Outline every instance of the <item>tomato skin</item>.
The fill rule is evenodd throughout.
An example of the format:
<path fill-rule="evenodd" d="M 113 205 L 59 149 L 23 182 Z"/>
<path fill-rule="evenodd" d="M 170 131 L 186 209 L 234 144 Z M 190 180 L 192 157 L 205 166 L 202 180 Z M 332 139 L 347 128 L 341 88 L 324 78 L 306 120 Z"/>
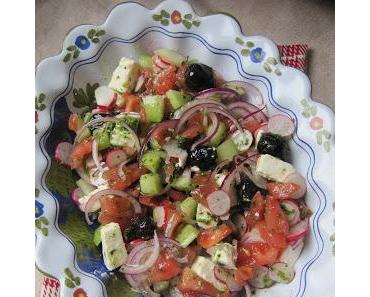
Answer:
<path fill-rule="evenodd" d="M 131 95 L 129 94 L 124 96 L 126 97 L 124 98 L 125 102 L 125 112 L 138 112 L 140 108 L 140 97 L 135 95 Z"/>
<path fill-rule="evenodd" d="M 139 167 L 137 163 L 135 163 L 127 166 L 123 168 L 123 171 L 125 175 L 123 178 L 119 175 L 118 169 L 117 167 L 109 169 L 109 170 L 104 172 L 103 176 L 107 179 L 110 188 L 114 189 L 123 190 L 127 188 L 132 184 L 138 180 L 139 180 L 140 176 L 145 172 L 145 169 Z"/>
<path fill-rule="evenodd" d="M 238 253 L 237 264 L 240 265 L 259 266 L 266 265 L 270 265 L 276 262 L 280 252 L 280 249 L 273 247 L 266 243 L 260 242 L 256 242 L 254 243 L 250 243 L 242 246 L 238 249 Z"/>
<path fill-rule="evenodd" d="M 277 199 L 270 196 L 266 199 L 266 201 L 265 220 L 267 228 L 270 231 L 283 234 L 286 235 L 289 233 L 289 224 L 287 219 Z"/>
<path fill-rule="evenodd" d="M 250 228 L 254 227 L 257 222 L 263 220 L 264 216 L 265 208 L 265 200 L 263 196 L 260 192 L 257 192 L 253 198 L 252 201 L 252 205 L 247 216 L 246 217 L 247 226 Z"/>
<path fill-rule="evenodd" d="M 94 142 L 90 139 L 85 139 L 74 147 L 70 157 L 71 159 L 71 169 L 75 169 L 79 168 L 83 165 L 83 161 L 86 156 L 92 153 L 92 142 Z"/>
<path fill-rule="evenodd" d="M 206 184 L 202 185 L 201 185 L 197 188 L 191 192 L 191 195 L 200 203 L 206 207 L 208 207 L 207 196 L 217 190 L 219 189 L 214 181 L 211 181 Z"/>
<path fill-rule="evenodd" d="M 252 133 L 253 133 L 259 128 L 266 123 L 261 123 L 253 118 L 249 118 L 247 121 L 242 124 L 242 127 L 248 130 Z"/>
<path fill-rule="evenodd" d="M 175 67 L 171 65 L 169 67 L 163 70 L 154 78 L 153 83 L 153 89 L 156 94 L 162 95 L 164 94 L 174 86 L 176 82 L 176 78 Z"/>
<path fill-rule="evenodd" d="M 212 228 L 206 229 L 201 231 L 197 239 L 197 241 L 198 245 L 199 245 L 205 249 L 209 248 L 213 246 L 218 243 L 232 233 L 232 228 L 225 224 L 220 224 L 222 225 Z"/>
<path fill-rule="evenodd" d="M 168 199 L 164 199 L 160 197 L 155 197 L 151 195 L 143 195 L 139 197 L 139 202 L 144 205 L 147 206 L 151 207 L 162 206 L 166 206 L 171 203 Z"/>
<path fill-rule="evenodd" d="M 185 267 L 182 273 L 181 278 L 180 284 L 178 285 L 178 289 L 183 293 L 205 294 L 206 295 L 213 297 L 217 297 L 219 293 L 217 289 L 210 283 L 206 281 L 201 278 L 196 274 L 188 267 Z"/>
<path fill-rule="evenodd" d="M 268 230 L 268 229 L 265 222 L 261 221 L 256 224 L 256 226 L 263 240 L 273 247 L 281 249 L 285 249 L 287 246 L 287 242 L 286 237 L 284 234 L 278 233 Z"/>
<path fill-rule="evenodd" d="M 204 127 L 203 126 L 203 120 L 204 116 L 201 112 L 197 112 L 187 121 L 186 126 L 186 127 L 180 134 L 182 137 L 192 139 L 198 136 L 205 131 Z"/>
<path fill-rule="evenodd" d="M 152 282 L 156 283 L 157 282 L 169 280 L 176 276 L 180 274 L 182 270 L 181 268 L 173 258 L 167 251 L 162 251 L 153 267 L 150 269 L 149 278 L 150 278 Z"/>
<path fill-rule="evenodd" d="M 209 180 L 212 173 L 212 171 L 208 170 L 210 171 L 202 172 L 196 172 L 193 177 L 192 180 L 195 185 L 199 186 L 203 186 L 209 184 L 210 182 Z"/>
<path fill-rule="evenodd" d="M 163 123 L 157 128 L 155 130 L 152 134 L 151 137 L 155 140 L 161 145 L 163 145 L 166 143 L 166 139 L 167 137 L 172 136 L 173 130 L 177 125 L 178 121 L 174 120 L 170 121 L 168 121 L 164 123 Z"/>
<path fill-rule="evenodd" d="M 240 285 L 245 285 L 246 282 L 254 277 L 254 268 L 250 266 L 246 265 L 243 265 L 238 267 L 234 274 L 235 281 Z"/>
<path fill-rule="evenodd" d="M 72 113 L 69 118 L 68 122 L 68 126 L 69 130 L 76 132 L 83 126 L 83 122 L 82 119 L 80 119 L 78 115 L 74 113 Z"/>
<path fill-rule="evenodd" d="M 174 201 L 182 201 L 185 197 L 186 196 L 183 192 L 172 189 L 170 190 L 169 190 L 168 194 L 170 198 Z"/>
<path fill-rule="evenodd" d="M 292 183 L 285 183 L 269 182 L 271 183 L 267 183 L 266 188 L 269 194 L 274 197 L 278 199 L 290 199 L 292 194 L 293 194 L 299 191 L 300 189 L 299 185 Z"/>

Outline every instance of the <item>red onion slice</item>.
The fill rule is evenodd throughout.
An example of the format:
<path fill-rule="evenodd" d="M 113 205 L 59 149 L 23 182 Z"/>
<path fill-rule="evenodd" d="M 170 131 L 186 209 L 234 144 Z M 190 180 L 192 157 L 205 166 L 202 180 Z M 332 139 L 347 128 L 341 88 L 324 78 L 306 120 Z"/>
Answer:
<path fill-rule="evenodd" d="M 213 179 L 215 179 L 216 173 L 217 175 L 219 171 L 224 167 L 231 162 L 233 161 L 229 159 L 228 159 L 226 160 L 225 160 L 219 163 L 215 168 L 212 173 L 210 177 L 211 181 Z"/>
<path fill-rule="evenodd" d="M 95 164 L 97 168 L 100 172 L 103 172 L 104 170 L 100 163 L 98 155 L 98 145 L 96 140 L 94 139 L 92 143 L 92 156 Z"/>
<path fill-rule="evenodd" d="M 234 272 L 231 270 L 224 269 L 217 265 L 215 265 L 214 268 L 214 277 L 219 281 L 227 286 L 229 290 L 233 292 L 238 291 L 239 291 L 243 288 L 235 281 L 234 275 Z"/>
<path fill-rule="evenodd" d="M 195 99 L 191 101 L 190 101 L 185 105 L 177 111 L 176 110 L 175 117 L 173 118 L 179 119 L 184 113 L 190 109 L 191 109 L 196 106 L 213 105 L 219 107 L 224 110 L 227 111 L 229 110 L 227 106 L 222 103 L 219 102 L 211 99 Z"/>
<path fill-rule="evenodd" d="M 287 237 L 287 241 L 290 242 L 294 242 L 305 237 L 309 230 L 309 221 L 308 219 L 304 219 L 292 227 L 291 228 L 289 233 Z"/>
<path fill-rule="evenodd" d="M 257 228 L 253 228 L 252 230 L 246 233 L 242 236 L 240 241 L 242 245 L 251 243 L 264 242 L 264 241 L 261 236 L 259 231 Z"/>
<path fill-rule="evenodd" d="M 267 116 L 266 116 L 262 110 L 265 108 L 265 105 L 261 106 L 263 107 L 258 107 L 250 103 L 242 101 L 238 101 L 227 105 L 228 109 L 238 114 L 240 118 L 247 116 L 253 113 L 253 118 L 257 121 L 262 123 L 263 122 L 267 122 L 268 120 Z M 248 112 L 247 113 L 247 114 L 244 113 Z"/>
<path fill-rule="evenodd" d="M 285 263 L 280 262 L 272 265 L 269 270 L 269 277 L 274 281 L 281 283 L 287 284 L 291 282 L 294 278 L 295 274 L 293 267 Z"/>
<path fill-rule="evenodd" d="M 231 115 L 231 114 L 220 109 L 212 108 L 208 108 L 209 112 L 212 112 L 220 114 L 228 118 L 234 125 L 239 131 L 243 133 L 243 130 L 240 124 L 236 118 Z"/>
<path fill-rule="evenodd" d="M 141 74 L 138 79 L 136 84 L 134 92 L 136 92 L 140 91 L 140 90 L 142 87 L 145 81 L 145 77 L 144 74 Z"/>
<path fill-rule="evenodd" d="M 228 195 L 228 194 L 221 190 L 219 190 L 213 192 L 207 196 L 207 201 L 208 207 L 213 214 L 217 216 L 222 216 L 226 214 L 227 214 L 230 209 L 231 205 L 231 201 L 229 196 Z"/>
<path fill-rule="evenodd" d="M 92 183 L 89 176 L 87 174 L 84 167 L 78 167 L 80 168 L 76 168 L 75 170 L 80 177 L 80 178 L 84 180 L 90 184 L 92 184 Z"/>
<path fill-rule="evenodd" d="M 235 91 L 231 89 L 225 88 L 219 87 L 221 88 L 213 88 L 204 90 L 196 94 L 194 99 L 207 99 L 211 98 L 220 99 L 227 102 L 234 101 L 240 101 L 241 99 L 240 95 Z"/>
<path fill-rule="evenodd" d="M 274 282 L 270 277 L 269 274 L 269 270 L 267 267 L 263 266 L 257 266 L 255 270 L 255 274 L 254 278 L 248 281 L 251 286 L 259 289 L 268 288 L 272 286 Z"/>
<path fill-rule="evenodd" d="M 126 262 L 120 270 L 122 272 L 128 274 L 138 274 L 142 273 L 146 271 L 154 265 L 159 255 L 160 249 L 159 240 L 156 231 L 154 231 L 153 245 L 147 246 L 144 248 L 141 247 L 141 244 L 133 249 L 130 254 L 133 253 L 132 259 L 130 256 L 130 261 L 127 260 Z M 149 255 L 150 255 L 148 259 L 143 263 L 140 261 L 143 257 Z M 135 263 L 131 263 L 132 260 Z"/>
<path fill-rule="evenodd" d="M 295 184 L 299 186 L 299 190 L 291 195 L 291 198 L 294 199 L 298 199 L 304 196 L 305 192 L 306 194 L 307 187 L 305 178 L 300 174 L 299 175 L 298 171 L 287 176 L 284 181 L 286 183 L 291 183 Z"/>
<path fill-rule="evenodd" d="M 249 284 L 245 284 L 247 285 L 244 285 L 245 295 L 245 297 L 252 297 L 252 292 L 250 287 Z"/>
<path fill-rule="evenodd" d="M 287 116 L 283 115 L 275 115 L 271 117 L 270 116 L 268 123 L 268 128 L 269 132 L 276 134 L 278 134 L 284 137 L 291 137 L 293 134 L 295 130 L 295 125 L 291 118 Z"/>
<path fill-rule="evenodd" d="M 262 95 L 258 88 L 251 84 L 245 81 L 241 81 L 235 80 L 233 81 L 226 82 L 226 83 L 222 86 L 227 88 L 231 86 L 231 87 L 235 87 L 242 88 L 245 90 L 245 95 L 240 95 L 243 97 L 249 102 L 253 103 L 254 104 L 263 104 L 264 100 Z"/>
<path fill-rule="evenodd" d="M 210 113 L 209 115 L 211 119 L 212 123 L 212 125 L 210 129 L 210 131 L 204 138 L 197 141 L 192 145 L 191 150 L 193 150 L 200 145 L 204 144 L 210 141 L 211 139 L 216 133 L 218 129 L 219 125 L 219 121 L 217 117 L 214 113 Z"/>
<path fill-rule="evenodd" d="M 70 143 L 66 142 L 61 142 L 56 147 L 54 156 L 57 161 L 64 165 L 69 165 L 70 163 L 70 157 L 73 147 L 74 146 Z"/>
<path fill-rule="evenodd" d="M 288 247 L 284 250 L 280 256 L 279 261 L 282 262 L 283 262 L 291 266 L 293 266 L 298 259 L 302 251 L 304 246 L 304 242 L 302 241 L 300 241 L 297 245 L 293 246 L 294 245 L 288 245 Z"/>
<path fill-rule="evenodd" d="M 118 173 L 121 178 L 124 178 L 125 177 L 125 173 L 123 171 L 123 166 L 130 162 L 131 160 L 132 162 L 132 159 L 128 159 L 120 163 L 117 167 L 118 169 Z"/>
<path fill-rule="evenodd" d="M 300 219 L 300 212 L 299 208 L 296 203 L 292 202 L 294 201 L 285 200 L 279 203 L 284 212 L 288 220 L 290 226 L 292 226 L 298 223 Z"/>

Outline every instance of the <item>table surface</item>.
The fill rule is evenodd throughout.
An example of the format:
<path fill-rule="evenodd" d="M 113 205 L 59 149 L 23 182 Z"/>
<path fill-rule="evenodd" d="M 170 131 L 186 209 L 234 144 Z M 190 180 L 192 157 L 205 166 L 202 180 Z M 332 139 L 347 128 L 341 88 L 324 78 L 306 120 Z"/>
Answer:
<path fill-rule="evenodd" d="M 308 74 L 312 83 L 312 98 L 335 109 L 334 77 L 335 33 L 334 27 L 335 19 L 334 0 L 231 0 L 227 1 L 222 0 L 188 1 L 199 15 L 205 15 L 216 12 L 224 12 L 232 15 L 238 19 L 245 35 L 260 35 L 265 36 L 280 44 L 306 43 L 309 47 L 309 53 Z M 63 39 L 70 28 L 83 23 L 99 24 L 103 23 L 113 6 L 123 1 L 103 0 L 71 0 L 67 1 L 51 0 L 36 0 L 36 49 L 35 60 L 36 64 L 41 60 L 47 57 L 58 54 L 61 48 Z M 153 8 L 161 1 L 157 0 L 135 0 L 149 8 Z M 38 296 L 40 285 L 40 276 L 36 271 L 36 295 Z"/>

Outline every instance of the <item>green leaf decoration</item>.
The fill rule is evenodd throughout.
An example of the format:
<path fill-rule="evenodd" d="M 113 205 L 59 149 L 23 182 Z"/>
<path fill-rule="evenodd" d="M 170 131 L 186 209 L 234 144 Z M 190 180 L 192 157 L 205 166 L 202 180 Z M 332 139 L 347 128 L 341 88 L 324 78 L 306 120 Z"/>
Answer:
<path fill-rule="evenodd" d="M 244 45 L 244 41 L 239 37 L 236 37 L 235 40 L 236 43 L 242 45 Z"/>
<path fill-rule="evenodd" d="M 69 268 L 65 268 L 64 271 L 65 274 L 68 278 L 73 279 L 74 279 L 74 275 L 73 274 Z"/>
<path fill-rule="evenodd" d="M 192 23 L 194 26 L 199 27 L 201 23 L 199 20 L 193 20 Z"/>
<path fill-rule="evenodd" d="M 307 99 L 303 99 L 300 101 L 301 103 L 304 107 L 308 106 L 308 102 Z"/>
<path fill-rule="evenodd" d="M 190 29 L 192 25 L 192 23 L 186 20 L 183 20 L 182 23 L 185 27 L 185 28 Z"/>
<path fill-rule="evenodd" d="M 276 59 L 277 58 L 272 57 L 268 57 L 270 58 L 267 58 L 266 62 L 273 65 L 277 65 L 278 63 Z"/>
<path fill-rule="evenodd" d="M 44 217 L 40 217 L 39 220 L 45 225 L 49 225 L 49 222 L 47 218 L 43 216 Z"/>
<path fill-rule="evenodd" d="M 98 30 L 96 34 L 94 35 L 98 37 L 103 35 L 106 34 L 105 30 Z"/>
<path fill-rule="evenodd" d="M 323 135 L 322 131 L 320 131 L 316 133 L 317 144 L 318 143 L 320 145 L 322 145 L 322 141 L 323 143 L 322 139 L 322 135 Z"/>
<path fill-rule="evenodd" d="M 325 136 L 325 138 L 329 140 L 330 139 L 332 135 L 331 134 L 328 130 L 325 129 L 322 131 L 324 136 Z"/>
<path fill-rule="evenodd" d="M 185 19 L 190 20 L 192 19 L 192 15 L 190 12 L 189 14 L 185 14 L 184 17 Z"/>
<path fill-rule="evenodd" d="M 92 85 L 88 82 L 86 85 L 86 92 L 81 88 L 77 89 L 73 89 L 72 93 L 74 98 L 73 106 L 77 108 L 87 107 L 91 109 L 95 107 L 96 103 L 95 94 L 95 89 L 99 87 L 99 86 L 98 82 Z"/>
<path fill-rule="evenodd" d="M 79 286 L 81 282 L 80 278 L 79 277 L 75 277 L 73 280 L 77 286 Z"/>
<path fill-rule="evenodd" d="M 268 63 L 264 63 L 263 68 L 264 66 L 265 71 L 269 73 L 272 72 L 272 68 L 271 67 Z"/>
<path fill-rule="evenodd" d="M 43 228 L 42 227 L 41 232 L 44 236 L 48 236 L 48 229 L 47 228 Z"/>
<path fill-rule="evenodd" d="M 36 219 L 35 222 L 35 226 L 37 229 L 41 229 L 41 227 L 42 225 L 40 220 L 38 219 Z"/>
<path fill-rule="evenodd" d="M 91 29 L 89 30 L 87 35 L 89 39 L 93 39 L 94 35 L 95 37 L 96 31 L 95 29 Z"/>
<path fill-rule="evenodd" d="M 276 75 L 281 76 L 282 74 L 281 70 L 278 68 L 276 68 L 274 72 Z"/>
<path fill-rule="evenodd" d="M 302 113 L 302 114 L 305 118 L 309 118 L 310 117 L 310 113 L 306 108 Z"/>
<path fill-rule="evenodd" d="M 96 44 L 97 43 L 101 40 L 98 38 L 94 38 L 93 37 L 92 42 Z"/>
<path fill-rule="evenodd" d="M 317 107 L 313 105 L 310 107 L 310 112 L 312 116 L 315 116 L 317 113 Z"/>
<path fill-rule="evenodd" d="M 71 170 L 52 159 L 50 168 L 46 176 L 45 182 L 49 190 L 57 193 L 66 198 L 69 198 L 71 193 L 76 186 L 75 182 L 76 182 L 77 178 L 72 174 Z M 67 134 L 65 138 L 67 140 L 69 136 Z"/>
<path fill-rule="evenodd" d="M 70 279 L 66 278 L 64 282 L 65 286 L 69 288 L 75 288 L 75 285 Z"/>
<path fill-rule="evenodd" d="M 325 141 L 323 145 L 325 150 L 328 152 L 330 151 L 330 142 L 329 141 Z"/>
<path fill-rule="evenodd" d="M 332 234 L 329 238 L 329 240 L 333 242 L 334 240 L 335 242 L 335 234 Z"/>
<path fill-rule="evenodd" d="M 68 63 L 66 62 L 70 61 L 72 55 L 70 54 L 72 53 L 68 53 L 64 56 L 63 61 L 63 62 Z"/>
<path fill-rule="evenodd" d="M 43 111 L 46 107 L 46 105 L 45 104 L 41 104 L 38 106 L 38 110 L 41 111 Z"/>
<path fill-rule="evenodd" d="M 73 59 L 75 59 L 79 56 L 80 52 L 78 49 L 76 49 L 73 54 Z"/>
<path fill-rule="evenodd" d="M 169 20 L 167 19 L 163 19 L 160 21 L 162 25 L 166 26 L 169 25 Z"/>
<path fill-rule="evenodd" d="M 241 51 L 241 55 L 246 57 L 247 56 L 251 55 L 250 54 L 250 50 L 245 48 L 246 49 L 242 49 Z"/>
<path fill-rule="evenodd" d="M 163 10 L 162 9 L 160 13 L 163 17 L 168 18 L 170 17 L 170 15 L 167 11 Z"/>
<path fill-rule="evenodd" d="M 246 42 L 247 47 L 252 48 L 255 46 L 253 42 L 249 41 Z"/>
<path fill-rule="evenodd" d="M 163 18 L 162 17 L 161 15 L 153 14 L 152 17 L 154 21 L 159 21 Z"/>
<path fill-rule="evenodd" d="M 35 188 L 35 197 L 39 197 L 40 194 L 40 190 L 37 188 Z"/>
<path fill-rule="evenodd" d="M 72 46 L 68 46 L 67 49 L 69 51 L 73 51 L 77 48 L 76 47 L 75 45 L 70 45 Z"/>
<path fill-rule="evenodd" d="M 38 102 L 41 103 L 45 100 L 46 97 L 44 93 L 41 93 L 38 98 Z"/>

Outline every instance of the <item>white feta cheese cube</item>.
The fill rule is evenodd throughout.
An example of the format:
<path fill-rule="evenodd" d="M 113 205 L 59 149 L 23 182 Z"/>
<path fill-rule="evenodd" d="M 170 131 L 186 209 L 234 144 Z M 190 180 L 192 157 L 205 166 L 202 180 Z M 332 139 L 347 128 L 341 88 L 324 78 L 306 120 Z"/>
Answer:
<path fill-rule="evenodd" d="M 106 225 L 103 225 L 101 229 L 101 237 L 102 243 L 103 257 L 104 263 L 108 270 L 113 270 L 123 265 L 127 257 L 127 251 L 125 247 L 124 243 L 119 224 L 115 223 L 110 223 Z"/>
<path fill-rule="evenodd" d="M 194 262 L 191 267 L 191 270 L 198 275 L 198 276 L 212 284 L 215 288 L 221 291 L 225 291 L 227 288 L 224 284 L 217 280 L 214 275 L 214 269 L 215 265 L 212 261 L 207 258 L 202 256 L 198 256 Z"/>
<path fill-rule="evenodd" d="M 236 146 L 239 152 L 244 152 L 248 150 L 251 145 L 253 141 L 253 137 L 252 133 L 248 130 L 242 130 L 245 132 L 241 132 L 238 130 L 234 132 L 231 137 L 232 140 Z"/>
<path fill-rule="evenodd" d="M 120 93 L 123 93 L 127 91 L 131 91 L 135 88 L 136 84 L 139 74 L 139 66 L 134 60 L 127 58 L 123 57 L 120 61 L 119 65 L 114 71 L 110 82 L 108 86 L 113 89 Z"/>
<path fill-rule="evenodd" d="M 268 154 L 264 154 L 259 157 L 257 161 L 256 168 L 256 173 L 261 176 L 269 180 L 280 182 L 284 182 L 285 178 L 291 174 L 295 172 L 295 168 L 290 164 Z"/>

